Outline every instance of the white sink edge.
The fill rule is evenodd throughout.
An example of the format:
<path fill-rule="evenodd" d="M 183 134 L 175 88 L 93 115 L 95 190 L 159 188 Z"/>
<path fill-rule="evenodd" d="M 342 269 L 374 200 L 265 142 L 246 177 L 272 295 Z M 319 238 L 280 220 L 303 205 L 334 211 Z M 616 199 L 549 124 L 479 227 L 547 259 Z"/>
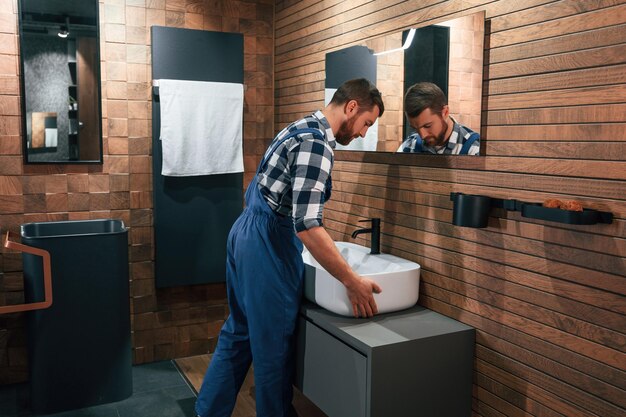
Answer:
<path fill-rule="evenodd" d="M 373 295 L 377 305 L 379 314 L 401 310 L 412 307 L 417 303 L 419 296 L 419 285 L 421 266 L 414 262 L 389 254 L 369 254 L 369 248 L 349 242 L 335 242 L 342 256 L 351 258 L 347 262 L 353 266 L 357 263 L 368 263 L 361 270 L 356 266 L 355 272 L 376 282 L 382 289 L 382 293 Z M 306 249 L 303 253 L 303 259 L 306 265 L 305 272 L 304 294 L 306 298 L 327 310 L 339 315 L 353 317 L 352 306 L 348 298 L 345 287 L 319 264 Z M 386 271 L 376 272 L 369 272 L 368 269 L 375 271 L 381 268 L 390 268 Z"/>
<path fill-rule="evenodd" d="M 419 290 L 420 270 L 416 269 L 411 271 L 404 271 L 401 278 L 397 278 L 398 274 L 390 277 L 391 274 L 385 273 L 367 276 L 382 287 L 382 293 L 373 295 L 376 302 L 379 314 L 402 310 L 413 306 L 417 303 L 419 296 Z M 307 299 L 332 312 L 344 316 L 353 316 L 352 307 L 347 295 L 345 287 L 336 279 L 326 271 L 317 269 L 315 271 L 315 283 L 314 292 L 310 294 L 305 293 Z M 389 285 L 391 280 L 402 280 L 405 285 L 401 288 L 395 288 Z"/>

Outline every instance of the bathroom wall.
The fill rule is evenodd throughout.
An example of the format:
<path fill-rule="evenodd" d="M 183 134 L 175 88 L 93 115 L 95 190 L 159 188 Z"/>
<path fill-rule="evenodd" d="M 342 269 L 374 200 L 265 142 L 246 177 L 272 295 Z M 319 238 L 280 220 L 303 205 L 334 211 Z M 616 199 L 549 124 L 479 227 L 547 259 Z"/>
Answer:
<path fill-rule="evenodd" d="M 19 225 L 28 222 L 98 218 L 121 218 L 130 227 L 129 240 L 131 285 L 131 314 L 135 363 L 140 363 L 206 353 L 213 348 L 217 334 L 227 313 L 225 288 L 222 284 L 155 290 L 154 280 L 151 175 L 151 109 L 150 26 L 155 25 L 244 33 L 244 74 L 246 87 L 244 109 L 244 148 L 247 155 L 258 154 L 273 133 L 273 1 L 179 0 L 100 0 L 100 27 L 102 76 L 104 165 L 67 165 L 29 166 L 22 163 L 20 110 L 17 0 L 0 0 L 0 232 L 19 231 Z M 0 384 L 24 381 L 28 378 L 24 314 L 0 315 Z M 18 303 L 23 300 L 21 256 L 3 249 L 0 253 L 0 305 Z M 245 156 L 246 171 L 253 171 L 256 160 L 255 156 Z"/>
<path fill-rule="evenodd" d="M 377 76 L 376 85 L 385 91 L 385 111 L 378 124 L 378 139 L 376 149 L 378 151 L 395 151 L 399 148 L 396 138 L 401 135 L 404 124 L 404 118 L 402 110 L 402 103 L 404 80 L 404 58 L 403 54 L 386 54 L 377 56 Z M 382 51 L 394 49 L 402 47 L 402 32 L 392 34 L 371 40 L 365 43 L 370 50 L 377 51 Z"/>
<path fill-rule="evenodd" d="M 482 129 L 484 157 L 448 157 L 338 151 L 333 174 L 333 198 L 325 211 L 325 223 L 335 239 L 349 240 L 359 218 L 382 217 L 382 250 L 419 262 L 423 266 L 420 304 L 477 328 L 473 404 L 474 416 L 623 416 L 626 408 L 626 166 L 626 5 L 625 1 L 528 0 L 500 0 L 326 1 L 276 1 L 275 41 L 276 129 L 323 105 L 324 53 L 364 42 L 366 38 L 397 32 L 414 24 L 427 25 L 477 11 L 486 12 Z M 548 198 L 577 199 L 587 207 L 615 213 L 614 223 L 579 226 L 523 218 L 516 212 L 494 211 L 485 230 L 452 226 L 452 205 L 448 194 L 453 191 L 538 202 Z"/>
<path fill-rule="evenodd" d="M 481 27 L 482 17 L 479 13 L 455 19 L 449 23 L 442 22 L 442 26 L 450 26 L 450 45 L 449 56 L 450 62 L 448 88 L 448 102 L 450 109 L 454 109 L 453 116 L 460 123 L 474 130 L 479 132 L 481 111 L 481 87 L 480 83 L 482 72 L 479 60 L 483 52 L 483 38 L 482 33 L 474 29 Z"/>

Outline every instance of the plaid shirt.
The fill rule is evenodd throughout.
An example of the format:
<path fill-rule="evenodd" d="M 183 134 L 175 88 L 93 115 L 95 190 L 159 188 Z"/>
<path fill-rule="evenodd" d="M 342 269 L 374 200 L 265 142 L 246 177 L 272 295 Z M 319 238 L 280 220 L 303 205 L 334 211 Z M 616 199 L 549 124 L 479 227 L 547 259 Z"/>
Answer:
<path fill-rule="evenodd" d="M 416 133 L 411 134 L 401 145 L 396 152 L 419 152 L 435 154 L 459 154 L 465 142 L 473 132 L 469 129 L 455 121 L 454 118 L 450 117 L 454 123 L 453 130 L 449 139 L 445 145 L 437 147 L 429 147 L 422 144 L 421 148 L 417 145 L 422 142 L 420 136 Z M 472 144 L 468 151 L 467 155 L 478 155 L 480 148 L 479 138 L 472 143 Z"/>
<path fill-rule="evenodd" d="M 268 162 L 258 176 L 259 188 L 261 193 L 273 211 L 280 215 L 293 217 L 295 229 L 298 232 L 318 226 L 322 226 L 322 212 L 325 199 L 326 184 L 331 172 L 336 141 L 334 135 L 328 122 L 320 110 L 289 125 L 277 135 L 266 153 L 265 158 Z M 298 134 L 282 142 L 270 156 L 272 146 L 288 134 L 302 128 L 314 128 L 320 130 L 325 139 L 316 138 L 310 133 Z"/>

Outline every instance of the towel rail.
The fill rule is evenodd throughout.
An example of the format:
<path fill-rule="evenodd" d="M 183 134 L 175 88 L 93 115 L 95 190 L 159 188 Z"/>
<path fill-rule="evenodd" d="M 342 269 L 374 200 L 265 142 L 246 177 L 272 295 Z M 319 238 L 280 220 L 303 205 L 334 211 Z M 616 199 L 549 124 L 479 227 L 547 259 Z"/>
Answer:
<path fill-rule="evenodd" d="M 4 247 L 18 251 L 42 257 L 43 265 L 44 297 L 44 301 L 11 305 L 4 306 L 0 306 L 0 314 L 21 312 L 37 310 L 49 308 L 52 304 L 53 296 L 52 291 L 51 262 L 50 253 L 43 249 L 30 246 L 11 240 L 11 236 L 15 237 L 14 233 L 7 231 Z"/>
<path fill-rule="evenodd" d="M 160 79 L 153 79 L 152 82 L 153 93 L 156 97 L 157 96 L 159 95 Z M 245 84 L 243 84 L 244 94 L 247 90 L 247 85 Z"/>

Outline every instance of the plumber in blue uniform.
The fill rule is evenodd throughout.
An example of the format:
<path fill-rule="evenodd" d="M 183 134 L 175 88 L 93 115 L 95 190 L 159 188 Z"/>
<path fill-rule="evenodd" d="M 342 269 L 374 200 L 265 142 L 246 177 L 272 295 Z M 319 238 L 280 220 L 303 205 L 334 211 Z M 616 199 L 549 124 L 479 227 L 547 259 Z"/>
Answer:
<path fill-rule="evenodd" d="M 400 146 L 397 152 L 421 152 L 435 154 L 479 155 L 479 134 L 460 124 L 451 116 L 446 97 L 442 90 L 435 84 L 427 82 L 420 82 L 410 87 L 407 91 L 404 101 L 404 110 L 410 125 L 415 131 Z"/>
<path fill-rule="evenodd" d="M 254 370 L 257 417 L 291 417 L 296 415 L 291 403 L 294 366 L 294 334 L 303 285 L 302 243 L 320 264 L 345 286 L 355 317 L 371 317 L 378 311 L 372 294 L 381 292 L 381 288 L 371 280 L 357 275 L 342 258 L 322 223 L 323 208 L 331 193 L 331 174 L 335 143 L 346 145 L 358 137 L 364 137 L 367 131 L 384 112 L 384 105 L 378 89 L 365 78 L 347 81 L 338 88 L 328 106 L 287 126 L 276 136 L 266 152 L 246 192 L 246 208 L 231 229 L 227 244 L 227 289 L 230 314 L 220 333 L 217 345 L 197 399 L 196 412 L 200 417 L 228 417 L 232 413 L 238 392 L 253 360 Z"/>

